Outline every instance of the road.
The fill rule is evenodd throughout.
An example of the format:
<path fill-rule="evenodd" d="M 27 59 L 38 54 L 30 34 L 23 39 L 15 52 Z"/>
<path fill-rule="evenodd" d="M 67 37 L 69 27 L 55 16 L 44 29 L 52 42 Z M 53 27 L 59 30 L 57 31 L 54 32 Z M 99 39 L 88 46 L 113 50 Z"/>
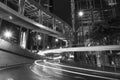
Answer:
<path fill-rule="evenodd" d="M 39 72 L 44 72 L 46 74 L 51 77 L 56 77 L 57 79 L 58 80 L 66 80 L 64 79 L 71 80 L 119 80 L 120 78 L 120 74 L 102 71 L 99 71 L 88 69 L 78 67 L 74 67 L 74 64 L 73 66 L 63 65 L 59 64 L 55 62 L 45 61 L 46 62 L 40 61 L 35 61 L 35 64 L 34 69 L 32 69 L 34 73 L 36 73 L 38 75 L 43 74 Z M 54 80 L 53 78 L 52 80 Z"/>
<path fill-rule="evenodd" d="M 22 65 L 6 69 L 2 70 L 0 70 L 0 80 L 119 80 L 120 78 L 118 76 L 120 75 L 118 75 L 115 77 L 110 76 L 112 75 L 112 74 L 108 76 L 103 76 L 104 74 L 103 75 L 99 74 L 99 76 L 97 72 L 95 73 L 90 73 L 90 71 L 79 70 L 81 69 L 77 68 L 79 69 L 73 67 L 73 68 L 69 66 L 61 65 L 60 65 L 57 63 L 49 62 L 51 63 L 42 61 L 36 61 L 36 63 L 32 64 L 30 64 Z"/>

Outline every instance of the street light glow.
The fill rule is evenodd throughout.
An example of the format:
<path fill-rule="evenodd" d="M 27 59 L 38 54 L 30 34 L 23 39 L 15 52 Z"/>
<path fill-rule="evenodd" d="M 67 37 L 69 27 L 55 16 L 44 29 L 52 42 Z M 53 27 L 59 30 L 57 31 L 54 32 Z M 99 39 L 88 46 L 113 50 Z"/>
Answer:
<path fill-rule="evenodd" d="M 39 40 L 41 40 L 42 39 L 40 35 L 38 35 L 37 38 Z"/>
<path fill-rule="evenodd" d="M 11 16 L 9 16 L 9 19 L 12 20 L 14 18 Z"/>
<path fill-rule="evenodd" d="M 85 12 L 81 11 L 77 13 L 79 14 L 78 15 L 81 17 L 85 14 L 83 13 Z"/>
<path fill-rule="evenodd" d="M 56 42 L 58 42 L 58 39 L 55 39 Z"/>
<path fill-rule="evenodd" d="M 48 49 L 51 47 L 47 46 L 47 50 Z"/>
<path fill-rule="evenodd" d="M 8 38 L 12 37 L 12 32 L 7 30 L 4 32 L 4 37 Z"/>

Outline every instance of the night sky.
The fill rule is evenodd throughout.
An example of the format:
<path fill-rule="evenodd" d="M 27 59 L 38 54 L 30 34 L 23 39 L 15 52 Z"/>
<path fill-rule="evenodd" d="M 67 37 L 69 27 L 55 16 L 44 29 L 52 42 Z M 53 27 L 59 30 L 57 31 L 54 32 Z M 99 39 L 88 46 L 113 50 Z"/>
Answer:
<path fill-rule="evenodd" d="M 71 11 L 70 4 L 70 0 L 53 0 L 53 13 L 65 21 L 70 25 L 71 25 Z"/>

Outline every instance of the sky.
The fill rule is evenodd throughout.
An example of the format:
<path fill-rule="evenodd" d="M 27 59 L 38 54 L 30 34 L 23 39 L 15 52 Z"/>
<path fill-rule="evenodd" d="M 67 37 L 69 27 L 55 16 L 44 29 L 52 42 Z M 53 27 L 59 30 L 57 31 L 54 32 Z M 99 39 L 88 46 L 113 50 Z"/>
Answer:
<path fill-rule="evenodd" d="M 71 13 L 70 0 L 53 0 L 53 5 L 54 3 L 53 8 L 53 13 L 62 19 L 70 25 L 72 24 L 71 21 Z"/>

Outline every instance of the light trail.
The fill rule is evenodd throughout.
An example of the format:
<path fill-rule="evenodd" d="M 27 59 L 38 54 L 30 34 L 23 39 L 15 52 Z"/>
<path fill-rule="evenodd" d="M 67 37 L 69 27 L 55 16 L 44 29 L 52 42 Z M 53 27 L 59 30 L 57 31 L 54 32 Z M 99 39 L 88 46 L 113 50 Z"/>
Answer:
<path fill-rule="evenodd" d="M 76 47 L 64 48 L 54 49 L 46 50 L 38 52 L 38 54 L 44 53 L 42 54 L 51 53 L 56 53 L 69 52 L 78 52 L 91 51 L 103 51 L 116 50 L 120 50 L 120 45 L 109 45 L 107 46 L 97 46 L 83 47 Z"/>
<path fill-rule="evenodd" d="M 71 71 L 63 69 L 54 68 L 52 67 L 40 64 L 35 61 L 34 63 L 39 66 L 43 66 L 51 69 L 54 69 L 66 72 L 75 74 L 87 76 L 92 77 L 100 78 L 110 80 L 118 80 L 118 79 L 106 77 L 94 75 L 82 73 Z"/>
<path fill-rule="evenodd" d="M 31 66 L 29 67 L 31 71 L 40 77 L 44 77 L 42 76 L 41 75 L 41 74 L 34 70 L 33 70 Z M 81 77 L 74 76 L 76 77 L 73 78 L 78 78 L 83 80 L 87 80 L 85 78 Z M 64 76 L 71 77 L 71 76 L 64 74 Z M 61 75 L 60 73 L 56 72 L 55 71 L 56 74 Z M 50 77 L 52 76 L 45 76 L 49 78 Z"/>
<path fill-rule="evenodd" d="M 103 71 L 95 70 L 91 69 L 81 68 L 69 66 L 59 64 L 51 63 L 46 61 L 45 63 L 47 63 L 53 65 L 57 65 L 58 66 L 70 68 L 82 70 L 90 71 L 102 73 L 110 74 L 115 75 L 119 75 L 120 77 L 120 74 L 118 73 L 111 72 Z"/>

